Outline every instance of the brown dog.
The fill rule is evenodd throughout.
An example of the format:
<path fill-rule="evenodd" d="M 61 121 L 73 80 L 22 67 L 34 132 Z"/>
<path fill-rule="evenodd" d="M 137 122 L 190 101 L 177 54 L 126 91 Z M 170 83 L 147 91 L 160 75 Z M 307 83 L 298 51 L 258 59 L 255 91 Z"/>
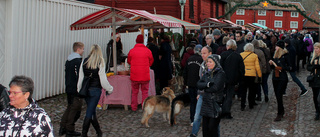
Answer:
<path fill-rule="evenodd" d="M 163 90 L 163 91 L 162 95 L 151 96 L 145 99 L 143 103 L 143 115 L 141 120 L 141 124 L 145 124 L 146 127 L 149 127 L 148 122 L 149 119 L 151 118 L 155 111 L 163 114 L 164 119 L 169 121 L 169 125 L 170 124 L 170 120 L 171 104 L 172 101 L 175 97 L 174 93 L 169 87 L 165 87 Z"/>

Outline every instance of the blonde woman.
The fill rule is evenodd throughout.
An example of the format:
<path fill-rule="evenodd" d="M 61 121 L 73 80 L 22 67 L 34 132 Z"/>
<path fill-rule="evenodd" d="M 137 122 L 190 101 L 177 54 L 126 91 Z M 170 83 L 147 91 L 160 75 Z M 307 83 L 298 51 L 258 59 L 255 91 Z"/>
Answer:
<path fill-rule="evenodd" d="M 78 92 L 81 88 L 82 83 L 84 75 L 85 76 L 91 76 L 91 78 L 89 84 L 89 88 L 88 95 L 85 99 L 87 106 L 86 114 L 84 119 L 82 133 L 82 137 L 87 137 L 87 133 L 91 122 L 95 129 L 98 137 L 102 137 L 102 132 L 99 125 L 96 115 L 96 107 L 100 98 L 102 88 L 106 90 L 109 94 L 113 92 L 113 88 L 109 83 L 106 76 L 105 71 L 105 65 L 102 53 L 101 48 L 100 46 L 95 44 L 91 46 L 91 48 L 89 56 L 83 60 L 80 66 L 79 78 L 77 86 L 78 88 Z"/>
<path fill-rule="evenodd" d="M 319 91 L 320 93 L 320 43 L 318 42 L 314 44 L 313 49 L 313 55 L 311 60 L 310 63 L 307 68 L 314 76 L 314 80 L 311 82 L 309 82 L 309 85 L 312 89 L 313 93 L 313 97 L 314 105 L 316 110 L 316 114 L 314 120 L 319 120 L 320 108 L 319 104 L 320 100 Z"/>
<path fill-rule="evenodd" d="M 270 64 L 272 68 L 274 68 L 272 80 L 275 94 L 276 96 L 277 101 L 278 109 L 277 117 L 273 120 L 276 121 L 281 121 L 284 115 L 283 96 L 287 87 L 288 79 L 288 77 L 286 72 L 291 70 L 292 69 L 290 61 L 288 52 L 285 48 L 285 42 L 281 40 L 279 40 L 276 44 L 274 58 L 273 56 L 273 60 L 270 60 L 269 63 Z"/>

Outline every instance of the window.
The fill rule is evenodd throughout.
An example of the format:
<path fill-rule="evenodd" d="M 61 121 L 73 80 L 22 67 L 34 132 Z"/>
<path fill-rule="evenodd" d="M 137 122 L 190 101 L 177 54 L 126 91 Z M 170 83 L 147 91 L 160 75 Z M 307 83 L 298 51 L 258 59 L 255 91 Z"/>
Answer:
<path fill-rule="evenodd" d="M 275 21 L 274 26 L 276 28 L 282 28 L 282 21 Z"/>
<path fill-rule="evenodd" d="M 298 12 L 291 12 L 291 17 L 298 17 L 299 16 Z"/>
<path fill-rule="evenodd" d="M 258 10 L 258 15 L 261 16 L 266 16 L 266 10 Z"/>
<path fill-rule="evenodd" d="M 238 25 L 242 25 L 240 26 L 244 25 L 244 20 L 236 20 L 236 24 Z"/>
<path fill-rule="evenodd" d="M 239 9 L 236 11 L 236 15 L 245 15 L 245 10 L 243 9 Z"/>
<path fill-rule="evenodd" d="M 283 11 L 275 11 L 275 16 L 278 16 L 282 17 L 283 15 Z"/>
<path fill-rule="evenodd" d="M 266 26 L 266 21 L 264 20 L 258 20 L 258 22 L 256 23 Z"/>
<path fill-rule="evenodd" d="M 298 22 L 296 21 L 291 21 L 290 24 L 290 28 L 298 28 Z"/>
<path fill-rule="evenodd" d="M 193 19 L 194 17 L 194 5 L 192 4 L 194 4 L 193 1 L 194 0 L 189 0 L 189 18 Z"/>

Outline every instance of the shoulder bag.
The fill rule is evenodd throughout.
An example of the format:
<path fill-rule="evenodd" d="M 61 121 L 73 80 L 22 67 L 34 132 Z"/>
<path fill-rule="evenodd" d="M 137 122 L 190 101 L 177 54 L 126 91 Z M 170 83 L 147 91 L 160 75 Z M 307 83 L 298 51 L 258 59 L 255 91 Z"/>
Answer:
<path fill-rule="evenodd" d="M 81 90 L 80 88 L 79 95 L 80 97 L 84 97 L 88 96 L 88 92 L 90 80 L 92 76 L 92 72 L 89 76 L 84 76 L 82 83 Z"/>

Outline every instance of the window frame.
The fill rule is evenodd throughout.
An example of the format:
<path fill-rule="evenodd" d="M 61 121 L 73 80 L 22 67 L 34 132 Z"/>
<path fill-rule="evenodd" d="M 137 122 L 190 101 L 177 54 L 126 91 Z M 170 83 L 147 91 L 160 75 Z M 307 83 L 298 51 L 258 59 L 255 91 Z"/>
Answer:
<path fill-rule="evenodd" d="M 266 26 L 266 20 L 257 20 L 257 23 L 262 25 Z M 259 21 L 261 21 L 265 23 L 263 24 L 259 23 Z"/>
<path fill-rule="evenodd" d="M 277 10 L 275 12 L 275 16 L 279 17 L 283 17 L 283 11 Z M 277 15 L 277 12 L 280 12 L 281 14 L 282 15 Z"/>
<path fill-rule="evenodd" d="M 299 22 L 297 21 L 290 21 L 290 28 L 295 28 L 296 30 L 299 26 Z M 292 27 L 292 23 L 296 23 L 296 27 Z"/>
<path fill-rule="evenodd" d="M 275 20 L 274 23 L 274 28 L 282 28 L 283 24 L 283 22 L 279 20 Z M 276 22 L 280 22 L 281 24 L 281 26 L 276 26 Z"/>
<path fill-rule="evenodd" d="M 291 11 L 291 17 L 299 17 L 299 13 L 294 11 Z M 296 13 L 296 16 L 294 16 L 294 13 Z"/>
<path fill-rule="evenodd" d="M 236 24 L 239 25 L 243 26 L 244 25 L 245 21 L 243 20 L 237 20 L 236 19 Z M 241 22 L 244 24 L 238 24 L 237 22 Z"/>
<path fill-rule="evenodd" d="M 258 10 L 258 16 L 266 16 L 266 10 Z M 261 14 L 260 11 L 264 11 L 264 14 Z"/>
<path fill-rule="evenodd" d="M 245 15 L 245 9 L 237 9 L 236 14 L 237 15 Z M 239 11 L 244 11 L 242 12 L 237 12 Z"/>

